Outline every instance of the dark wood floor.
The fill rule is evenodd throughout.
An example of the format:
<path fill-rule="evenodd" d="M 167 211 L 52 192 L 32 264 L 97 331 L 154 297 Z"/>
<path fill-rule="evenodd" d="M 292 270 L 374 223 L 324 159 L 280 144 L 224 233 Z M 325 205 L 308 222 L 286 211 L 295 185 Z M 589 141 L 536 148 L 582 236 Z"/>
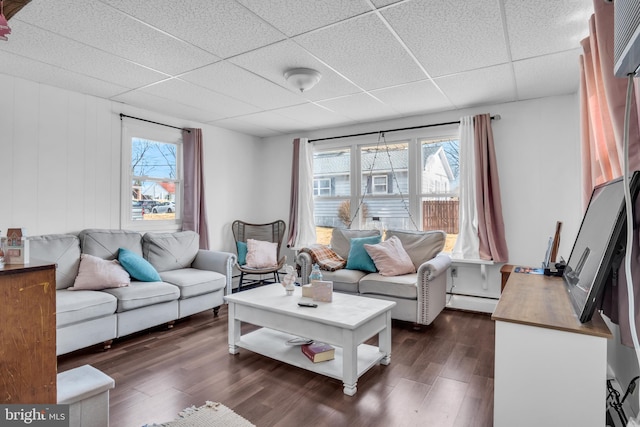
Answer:
<path fill-rule="evenodd" d="M 344 394 L 340 382 L 242 350 L 236 356 L 228 354 L 227 333 L 227 306 L 223 306 L 217 319 L 208 311 L 178 322 L 172 330 L 159 328 L 114 342 L 113 348 L 103 353 L 94 347 L 57 358 L 59 372 L 89 363 L 113 378 L 116 384 L 110 395 L 111 427 L 133 427 L 173 420 L 180 410 L 192 405 L 200 406 L 207 400 L 221 402 L 258 426 L 489 426 L 493 425 L 494 323 L 488 315 L 449 310 L 445 310 L 432 325 L 416 333 L 407 323 L 394 322 L 391 365 L 376 366 L 359 379 L 357 395 L 350 397 Z"/>

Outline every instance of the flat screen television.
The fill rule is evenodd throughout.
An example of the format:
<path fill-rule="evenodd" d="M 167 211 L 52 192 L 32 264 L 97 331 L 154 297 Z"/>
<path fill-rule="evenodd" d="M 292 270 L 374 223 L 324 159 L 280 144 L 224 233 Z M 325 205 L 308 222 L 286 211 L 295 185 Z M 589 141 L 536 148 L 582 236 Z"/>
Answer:
<path fill-rule="evenodd" d="M 602 296 L 605 285 L 613 270 L 618 268 L 623 261 L 626 244 L 626 213 L 624 197 L 624 182 L 622 177 L 597 186 L 593 191 L 564 272 L 563 279 L 578 318 L 583 323 L 590 321 Z M 634 203 L 638 193 L 639 179 L 639 172 L 635 171 L 630 181 L 630 193 Z"/>

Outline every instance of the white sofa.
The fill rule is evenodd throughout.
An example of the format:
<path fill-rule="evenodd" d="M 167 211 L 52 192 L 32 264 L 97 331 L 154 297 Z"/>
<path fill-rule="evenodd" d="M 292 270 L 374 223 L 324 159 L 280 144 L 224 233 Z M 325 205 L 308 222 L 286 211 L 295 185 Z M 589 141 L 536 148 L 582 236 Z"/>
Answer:
<path fill-rule="evenodd" d="M 343 268 L 335 271 L 322 271 L 323 280 L 333 281 L 334 291 L 356 294 L 368 297 L 395 301 L 396 305 L 392 310 L 392 318 L 412 322 L 417 325 L 430 325 L 445 307 L 446 301 L 446 273 L 451 263 L 451 257 L 442 253 L 447 235 L 442 231 L 433 231 L 421 232 L 386 230 L 385 239 L 395 236 L 400 240 L 416 269 L 416 273 L 393 276 L 383 276 L 377 272 L 373 273 L 357 270 Z M 352 230 L 335 228 L 333 231 L 329 247 L 342 258 L 348 260 L 351 239 L 379 235 L 379 230 Z M 314 261 L 309 253 L 302 250 L 296 255 L 296 261 L 299 266 L 302 285 L 307 284 Z"/>
<path fill-rule="evenodd" d="M 46 235 L 29 237 L 30 260 L 56 263 L 56 293 L 57 355 L 68 353 L 82 348 L 101 343 L 108 347 L 113 339 L 166 323 L 170 325 L 176 320 L 212 308 L 215 314 L 224 301 L 224 293 L 231 290 L 232 267 L 236 258 L 234 254 L 199 249 L 199 235 L 191 231 L 168 233 L 147 233 L 143 236 L 136 231 L 101 229 L 87 229 L 77 235 L 67 234 Z M 107 260 L 117 259 L 120 247 L 144 257 L 159 273 L 162 281 L 144 282 L 132 280 L 130 286 L 95 290 L 70 290 L 78 274 L 81 254 L 88 254 Z"/>

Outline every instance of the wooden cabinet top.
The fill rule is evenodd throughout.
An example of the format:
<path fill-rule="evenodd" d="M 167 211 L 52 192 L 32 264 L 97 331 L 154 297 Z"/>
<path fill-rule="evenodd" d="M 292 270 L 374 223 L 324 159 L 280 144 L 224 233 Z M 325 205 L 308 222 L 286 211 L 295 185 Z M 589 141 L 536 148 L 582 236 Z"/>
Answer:
<path fill-rule="evenodd" d="M 566 289 L 562 278 L 536 274 L 516 273 L 511 273 L 497 306 L 492 316 L 493 320 L 510 322 L 575 333 L 611 338 L 612 334 L 602 318 L 599 312 L 595 312 L 590 322 L 584 323 L 580 322 L 571 303 L 569 295 Z"/>
<path fill-rule="evenodd" d="M 51 268 L 55 268 L 55 264 L 36 261 L 28 264 L 6 264 L 0 268 L 0 276 L 9 274 L 24 273 L 22 272 L 32 271 L 43 270 Z"/>

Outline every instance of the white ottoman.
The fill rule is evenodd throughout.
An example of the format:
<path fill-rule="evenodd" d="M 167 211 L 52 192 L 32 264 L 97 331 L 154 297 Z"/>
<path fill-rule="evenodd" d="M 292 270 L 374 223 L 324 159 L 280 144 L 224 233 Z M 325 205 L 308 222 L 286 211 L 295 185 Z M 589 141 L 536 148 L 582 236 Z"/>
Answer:
<path fill-rule="evenodd" d="M 57 376 L 57 404 L 69 404 L 69 413 L 70 427 L 107 427 L 109 423 L 109 390 L 115 387 L 115 383 L 113 379 L 90 365 L 86 365 L 60 373 Z"/>

